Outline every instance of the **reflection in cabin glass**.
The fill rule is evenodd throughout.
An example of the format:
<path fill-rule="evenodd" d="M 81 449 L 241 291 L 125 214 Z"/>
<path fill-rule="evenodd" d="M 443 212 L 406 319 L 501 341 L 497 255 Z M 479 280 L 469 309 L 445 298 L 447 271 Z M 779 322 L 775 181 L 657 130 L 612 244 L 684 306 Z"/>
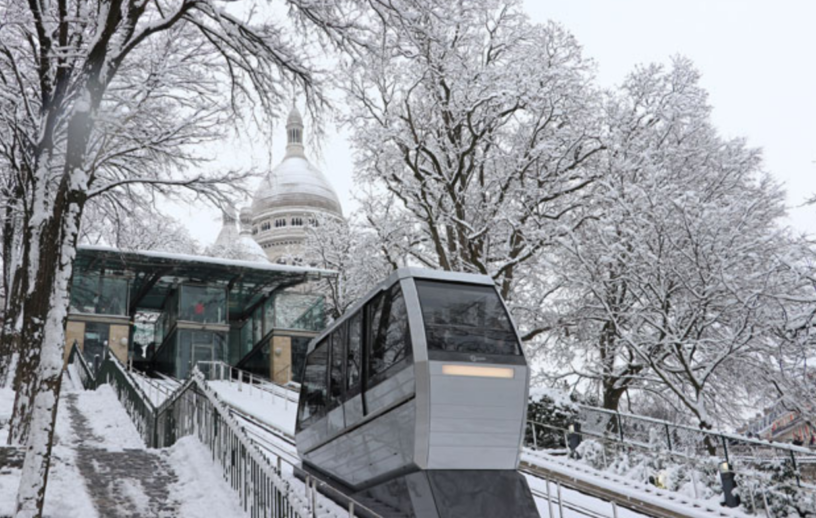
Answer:
<path fill-rule="evenodd" d="M 369 379 L 374 376 L 385 371 L 411 354 L 411 347 L 406 306 L 399 284 L 395 284 L 389 291 L 385 292 L 368 304 L 371 325 L 370 330 Z"/>
<path fill-rule="evenodd" d="M 300 405 L 301 415 L 298 421 L 302 423 L 321 416 L 325 409 L 327 393 L 326 378 L 326 372 L 328 364 L 329 350 L 328 340 L 324 339 L 319 343 L 308 357 L 304 372 L 304 385 L 306 389 L 304 404 Z"/>
<path fill-rule="evenodd" d="M 495 288 L 487 286 L 456 284 L 424 280 L 416 281 L 425 326 L 428 351 L 439 350 L 451 352 L 508 355 L 520 355 L 516 334 Z"/>

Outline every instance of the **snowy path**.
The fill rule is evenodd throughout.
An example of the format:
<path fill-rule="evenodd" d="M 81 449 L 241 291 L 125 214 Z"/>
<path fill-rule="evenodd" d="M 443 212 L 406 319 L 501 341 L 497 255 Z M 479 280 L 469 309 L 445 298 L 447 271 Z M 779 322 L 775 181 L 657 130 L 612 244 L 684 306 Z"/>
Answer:
<path fill-rule="evenodd" d="M 68 377 L 64 379 L 57 421 L 56 437 L 45 505 L 45 516 L 53 518 L 121 518 L 164 517 L 195 518 L 212 516 L 233 518 L 244 516 L 236 494 L 220 476 L 220 470 L 211 460 L 211 455 L 197 439 L 189 437 L 179 440 L 173 447 L 159 450 L 147 449 L 111 387 L 105 384 L 96 391 L 74 390 Z M 13 509 L 19 476 L 19 467 L 0 468 L 0 516 L 11 515 Z M 0 420 L 9 394 L 0 391 Z"/>

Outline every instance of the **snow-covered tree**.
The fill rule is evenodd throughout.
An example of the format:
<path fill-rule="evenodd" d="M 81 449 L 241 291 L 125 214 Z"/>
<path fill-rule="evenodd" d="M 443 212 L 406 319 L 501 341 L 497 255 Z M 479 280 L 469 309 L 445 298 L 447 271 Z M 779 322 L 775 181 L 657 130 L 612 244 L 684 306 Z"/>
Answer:
<path fill-rule="evenodd" d="M 200 246 L 183 225 L 177 219 L 162 213 L 158 209 L 146 208 L 135 205 L 125 210 L 118 204 L 105 204 L 89 203 L 83 212 L 79 243 L 84 244 L 109 246 L 121 249 L 140 250 L 153 250 L 189 254 L 196 254 L 200 252 Z"/>
<path fill-rule="evenodd" d="M 225 201 L 224 188 L 242 175 L 169 174 L 196 160 L 189 147 L 215 138 L 224 124 L 247 111 L 270 118 L 293 83 L 312 106 L 319 101 L 305 47 L 296 45 L 296 34 L 279 21 L 260 20 L 254 11 L 244 18 L 225 9 L 225 4 L 212 0 L 35 0 L 29 3 L 0 0 L 3 22 L 0 31 L 0 168 L 6 210 L 4 236 L 5 285 L 12 288 L 7 299 L 25 301 L 11 320 L 20 355 L 15 381 L 18 386 L 10 439 L 27 445 L 15 516 L 41 516 L 59 392 L 68 291 L 82 214 L 88 199 L 141 187 L 186 186 L 216 200 Z M 349 24 L 338 9 L 341 4 L 291 0 L 291 16 L 338 41 Z"/>
<path fill-rule="evenodd" d="M 716 424 L 711 411 L 730 418 L 739 412 L 729 412 L 748 392 L 740 377 L 764 353 L 769 325 L 763 309 L 781 281 L 781 266 L 776 254 L 787 244 L 786 234 L 779 226 L 784 210 L 782 190 L 763 172 L 760 152 L 746 147 L 742 140 L 724 140 L 711 125 L 705 91 L 699 85 L 699 74 L 686 59 L 675 59 L 671 67 L 649 66 L 634 72 L 607 106 L 607 147 L 602 176 L 593 186 L 593 202 L 585 207 L 589 221 L 561 241 L 559 274 L 566 304 L 572 305 L 555 342 L 570 359 L 576 373 L 600 383 L 604 407 L 617 408 L 621 397 L 630 387 L 652 392 L 694 416 L 704 429 Z"/>
<path fill-rule="evenodd" d="M 313 266 L 337 271 L 337 277 L 328 277 L 321 280 L 318 289 L 327 295 L 327 313 L 333 319 L 338 318 L 380 281 L 384 280 L 398 265 L 390 263 L 382 248 L 383 241 L 372 231 L 362 227 L 358 224 L 350 223 L 331 217 L 322 217 L 309 229 L 303 250 L 304 255 Z"/>
<path fill-rule="evenodd" d="M 347 121 L 353 131 L 352 141 L 357 154 L 357 181 L 372 187 L 366 218 L 382 238 L 394 237 L 387 245 L 400 248 L 413 264 L 490 275 L 515 309 L 539 304 L 537 288 L 524 285 L 541 250 L 552 244 L 556 236 L 578 225 L 575 212 L 581 191 L 594 180 L 587 167 L 601 149 L 589 63 L 584 60 L 576 40 L 558 24 L 535 25 L 526 18 L 518 1 L 473 0 L 451 3 L 419 0 L 390 2 L 376 7 L 378 15 L 369 46 L 347 67 L 343 85 L 348 102 Z M 525 334 L 539 332 L 525 322 Z"/>

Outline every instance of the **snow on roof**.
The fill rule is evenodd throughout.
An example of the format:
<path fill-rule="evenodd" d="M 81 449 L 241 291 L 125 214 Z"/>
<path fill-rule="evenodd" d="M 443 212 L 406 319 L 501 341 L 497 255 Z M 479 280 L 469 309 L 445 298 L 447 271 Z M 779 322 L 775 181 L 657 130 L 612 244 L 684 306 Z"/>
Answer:
<path fill-rule="evenodd" d="M 140 255 L 139 256 L 183 262 L 194 262 L 215 265 L 227 266 L 274 272 L 298 273 L 333 276 L 337 276 L 338 271 L 309 267 L 294 266 L 233 259 L 166 252 L 161 251 L 127 250 L 107 246 L 89 245 L 80 245 L 76 248 L 80 250 Z"/>

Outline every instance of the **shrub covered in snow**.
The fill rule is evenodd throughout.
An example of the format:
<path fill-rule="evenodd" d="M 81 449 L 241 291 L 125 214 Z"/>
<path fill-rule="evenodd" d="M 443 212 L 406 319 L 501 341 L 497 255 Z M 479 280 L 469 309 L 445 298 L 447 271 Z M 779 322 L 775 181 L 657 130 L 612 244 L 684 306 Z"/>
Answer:
<path fill-rule="evenodd" d="M 564 391 L 552 388 L 535 387 L 530 389 L 529 403 L 527 416 L 529 421 L 540 423 L 547 426 L 535 426 L 535 439 L 533 435 L 533 426 L 528 426 L 525 433 L 525 443 L 529 445 L 535 445 L 540 449 L 559 448 L 564 446 L 564 438 L 562 430 L 567 429 L 569 425 L 576 422 L 579 410 L 575 401 Z"/>

